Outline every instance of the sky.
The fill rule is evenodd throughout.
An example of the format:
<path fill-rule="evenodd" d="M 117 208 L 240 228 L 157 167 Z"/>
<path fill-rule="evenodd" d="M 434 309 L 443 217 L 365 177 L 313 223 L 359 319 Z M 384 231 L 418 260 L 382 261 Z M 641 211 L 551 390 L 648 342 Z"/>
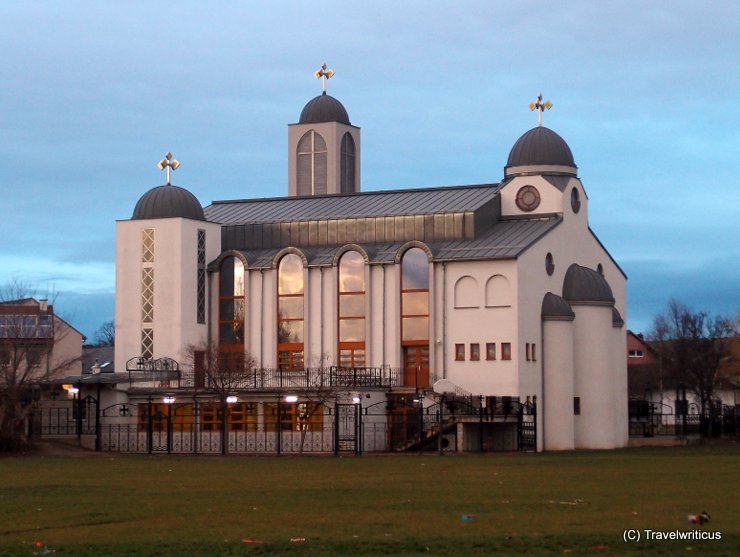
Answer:
<path fill-rule="evenodd" d="M 362 191 L 499 182 L 515 139 L 538 123 L 528 106 L 540 92 L 554 104 L 543 121 L 569 143 L 588 196 L 590 226 L 628 277 L 627 327 L 645 333 L 672 297 L 695 309 L 733 316 L 740 312 L 740 87 L 740 1 L 648 1 L 570 1 L 551 3 L 508 1 L 241 1 L 115 2 L 27 0 L 0 4 L 0 286 L 21 282 L 39 295 L 52 291 L 56 312 L 89 337 L 114 316 L 115 221 L 129 219 L 138 197 L 166 180 L 156 165 L 168 150 L 182 163 L 171 181 L 192 191 L 204 206 L 217 199 L 287 196 L 287 124 L 296 123 L 303 105 L 322 91 L 313 74 L 325 61 L 336 72 L 327 89 L 346 106 L 352 123 L 362 128 Z"/>

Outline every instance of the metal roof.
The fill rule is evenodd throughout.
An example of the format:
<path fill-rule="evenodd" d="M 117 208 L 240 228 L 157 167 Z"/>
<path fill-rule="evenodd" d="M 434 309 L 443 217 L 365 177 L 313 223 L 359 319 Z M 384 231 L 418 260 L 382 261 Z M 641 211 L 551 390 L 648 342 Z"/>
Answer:
<path fill-rule="evenodd" d="M 399 190 L 393 190 L 319 196 L 293 197 L 216 201 L 204 209 L 206 220 L 224 225 L 347 218 L 411 215 L 472 211 L 491 200 L 499 190 L 500 184 L 484 184 L 471 186 L 460 186 Z"/>
<path fill-rule="evenodd" d="M 201 204 L 191 192 L 178 186 L 168 184 L 152 188 L 139 199 L 134 209 L 132 220 L 154 219 L 159 218 L 182 217 L 197 220 L 205 220 Z"/>
<path fill-rule="evenodd" d="M 299 124 L 307 124 L 329 122 L 339 122 L 344 124 L 351 125 L 347 111 L 340 101 L 339 101 L 325 92 L 309 101 L 302 110 L 299 120 Z"/>
<path fill-rule="evenodd" d="M 547 217 L 506 219 L 500 221 L 473 240 L 440 242 L 428 244 L 435 261 L 494 259 L 509 259 L 516 258 L 539 239 L 562 222 L 561 216 L 552 215 Z M 391 264 L 395 262 L 399 251 L 407 242 L 376 244 L 358 244 L 368 254 L 370 264 Z M 344 246 L 337 245 L 324 247 L 308 247 L 294 246 L 305 255 L 309 266 L 331 266 L 337 254 Z M 268 249 L 252 250 L 239 250 L 246 257 L 248 268 L 272 268 L 276 257 L 284 248 L 277 247 Z"/>
<path fill-rule="evenodd" d="M 519 138 L 510 151 L 507 167 L 534 165 L 556 165 L 576 167 L 571 150 L 562 137 L 548 128 L 540 126 L 528 131 Z"/>

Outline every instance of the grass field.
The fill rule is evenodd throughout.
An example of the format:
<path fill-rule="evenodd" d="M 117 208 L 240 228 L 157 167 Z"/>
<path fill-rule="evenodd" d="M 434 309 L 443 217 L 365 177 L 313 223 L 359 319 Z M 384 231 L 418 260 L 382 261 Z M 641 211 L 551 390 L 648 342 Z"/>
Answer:
<path fill-rule="evenodd" d="M 29 556 L 53 549 L 56 555 L 84 556 L 387 555 L 616 555 L 674 554 L 740 555 L 740 447 L 734 445 L 535 455 L 437 456 L 395 456 L 352 458 L 275 458 L 146 456 L 107 454 L 84 457 L 6 457 L 0 459 L 0 556 Z M 722 540 L 645 541 L 645 530 L 720 532 Z M 705 510 L 713 517 L 710 523 L 699 528 L 688 524 L 687 515 Z M 623 540 L 624 529 L 638 529 L 643 540 L 627 543 Z"/>

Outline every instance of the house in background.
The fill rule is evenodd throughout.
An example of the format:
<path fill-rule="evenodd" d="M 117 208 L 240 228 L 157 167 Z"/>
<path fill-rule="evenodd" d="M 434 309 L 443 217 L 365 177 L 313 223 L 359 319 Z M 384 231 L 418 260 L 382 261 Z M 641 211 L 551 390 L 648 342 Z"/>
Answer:
<path fill-rule="evenodd" d="M 682 436 L 701 433 L 701 403 L 684 378 L 664 368 L 658 343 L 645 340 L 642 335 L 627 331 L 627 344 L 630 409 L 630 435 L 634 437 L 666 435 L 671 436 Z M 735 435 L 740 417 L 740 336 L 726 339 L 728 346 L 728 354 L 721 362 L 717 375 L 715 395 L 715 414 L 716 424 L 713 434 Z"/>
<path fill-rule="evenodd" d="M 0 302 L 0 366 L 17 371 L 28 376 L 28 384 L 41 381 L 48 381 L 74 373 L 78 373 L 81 365 L 82 345 L 85 339 L 84 335 L 54 313 L 53 306 L 43 299 L 25 298 L 11 301 Z"/>

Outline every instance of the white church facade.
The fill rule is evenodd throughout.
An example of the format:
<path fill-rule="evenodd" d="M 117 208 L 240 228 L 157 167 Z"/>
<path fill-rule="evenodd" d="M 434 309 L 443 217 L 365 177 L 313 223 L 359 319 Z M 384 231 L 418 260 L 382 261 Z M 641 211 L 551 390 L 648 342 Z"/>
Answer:
<path fill-rule="evenodd" d="M 287 442 L 311 445 L 324 452 L 346 448 L 385 451 L 430 448 L 449 450 L 534 449 L 538 450 L 607 449 L 626 446 L 628 439 L 626 341 L 626 277 L 588 225 L 589 202 L 568 144 L 558 134 L 541 125 L 522 134 L 510 151 L 501 182 L 465 186 L 361 192 L 361 129 L 352 125 L 343 104 L 325 93 L 307 103 L 297 123 L 288 127 L 288 193 L 287 197 L 215 201 L 204 208 L 189 190 L 170 184 L 169 173 L 177 161 L 164 159 L 169 182 L 143 194 L 130 217 L 116 224 L 115 375 L 120 377 L 103 406 L 127 409 L 109 414 L 108 424 L 125 424 L 137 412 L 137 439 L 152 439 L 167 429 L 167 450 L 207 451 L 217 434 L 222 452 L 281 452 Z M 114 439 L 112 432 L 102 445 L 140 445 L 140 441 Z"/>

